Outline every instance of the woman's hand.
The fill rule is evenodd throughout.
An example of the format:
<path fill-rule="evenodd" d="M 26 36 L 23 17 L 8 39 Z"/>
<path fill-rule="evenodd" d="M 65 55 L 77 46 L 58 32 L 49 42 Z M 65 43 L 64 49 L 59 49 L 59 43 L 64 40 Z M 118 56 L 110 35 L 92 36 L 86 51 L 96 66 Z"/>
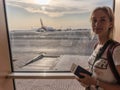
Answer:
<path fill-rule="evenodd" d="M 84 78 L 77 78 L 77 79 L 79 82 L 84 84 L 88 86 L 92 85 L 96 85 L 96 79 L 84 73 L 80 73 L 80 75 L 84 76 Z"/>

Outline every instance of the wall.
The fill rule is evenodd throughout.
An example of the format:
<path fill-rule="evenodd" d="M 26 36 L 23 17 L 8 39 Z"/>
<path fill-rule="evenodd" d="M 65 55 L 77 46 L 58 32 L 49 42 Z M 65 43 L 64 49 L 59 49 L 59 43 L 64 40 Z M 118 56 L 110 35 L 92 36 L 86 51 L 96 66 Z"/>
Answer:
<path fill-rule="evenodd" d="M 115 7 L 116 5 L 115 10 L 115 40 L 119 41 L 120 43 L 120 0 L 115 0 Z"/>
<path fill-rule="evenodd" d="M 8 49 L 9 51 L 8 46 L 7 35 L 6 30 L 5 17 L 4 13 L 3 0 L 0 0 L 0 90 L 14 90 L 13 87 L 13 83 L 12 79 L 10 79 L 6 78 L 6 75 L 11 72 L 11 67 L 10 64 L 11 66 L 10 62 L 9 53 Z"/>

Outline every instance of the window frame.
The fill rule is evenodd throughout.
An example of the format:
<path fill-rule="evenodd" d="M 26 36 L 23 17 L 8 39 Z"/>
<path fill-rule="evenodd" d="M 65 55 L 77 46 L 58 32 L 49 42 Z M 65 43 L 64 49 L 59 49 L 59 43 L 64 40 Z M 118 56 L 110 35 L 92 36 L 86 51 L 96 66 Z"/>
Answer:
<path fill-rule="evenodd" d="M 58 78 L 62 79 L 63 77 L 63 80 L 65 76 L 67 80 L 68 79 L 72 79 L 76 77 L 69 71 L 49 71 L 51 70 L 47 71 L 48 70 L 44 71 L 14 71 L 12 60 L 12 55 L 10 43 L 9 36 L 8 25 L 6 11 L 5 4 L 5 0 L 3 0 L 4 6 L 5 11 L 4 9 L 5 17 L 6 24 L 7 34 L 8 44 L 10 57 L 11 69 L 12 72 L 15 72 L 8 75 L 10 76 L 7 77 L 12 78 L 22 78 L 22 77 L 27 78 L 26 75 L 29 77 L 31 77 L 32 72 L 33 73 L 36 73 L 37 78 L 40 78 L 40 79 L 45 78 L 45 77 L 51 79 L 53 78 L 60 79 Z M 113 0 L 113 11 L 115 11 L 115 0 Z M 56 75 L 58 77 L 53 77 L 50 75 L 54 75 L 52 76 Z M 40 77 L 37 76 L 39 76 L 39 72 L 40 74 L 41 72 Z M 65 74 L 66 72 L 67 76 Z M 32 77 L 35 78 L 35 76 Z M 20 76 L 21 73 L 21 77 Z M 59 74 L 61 75 L 58 75 Z"/>
<path fill-rule="evenodd" d="M 14 90 L 15 90 L 15 86 L 14 79 L 73 79 L 75 78 L 74 74 L 73 74 L 69 71 L 56 71 L 52 72 L 54 71 L 43 72 L 45 71 L 41 72 L 34 72 L 36 71 L 28 72 L 24 71 L 26 72 L 21 71 L 19 72 L 14 71 L 13 66 L 12 60 L 12 56 L 10 44 L 8 28 L 8 23 L 7 25 L 8 21 L 7 23 L 6 13 L 5 0 L 1 0 L 0 3 L 0 5 L 1 9 L 0 7 L 1 14 L 0 14 L 2 19 L 0 21 L 0 25 L 1 23 L 0 28 L 0 39 L 3 44 L 2 45 L 7 48 L 2 48 L 0 45 L 1 48 L 2 50 L 0 51 L 0 53 L 3 53 L 3 54 L 0 55 L 3 57 L 0 57 L 1 61 L 2 59 L 2 64 L 4 65 L 0 66 L 1 68 L 2 66 L 2 71 L 0 68 L 0 71 L 4 72 L 2 73 L 6 72 L 5 73 L 3 76 L 3 78 L 8 80 L 9 77 L 9 80 L 7 84 L 5 85 L 7 88 L 4 87 L 4 90 L 8 90 L 9 87 L 9 90 L 13 90 L 14 87 Z M 113 0 L 113 9 L 115 13 L 115 0 Z M 5 52 L 1 51 L 4 50 L 4 51 Z M 7 66 L 7 67 L 4 66 L 8 65 Z M 7 86 L 9 85 L 10 87 Z M 5 59 L 5 63 L 4 61 Z M 3 80 L 2 81 L 3 83 Z"/>

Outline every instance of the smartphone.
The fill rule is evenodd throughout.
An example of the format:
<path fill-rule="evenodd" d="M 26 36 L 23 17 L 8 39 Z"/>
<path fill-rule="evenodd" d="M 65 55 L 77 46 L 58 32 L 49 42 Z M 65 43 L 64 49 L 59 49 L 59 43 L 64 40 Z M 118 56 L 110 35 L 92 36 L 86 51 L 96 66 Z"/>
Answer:
<path fill-rule="evenodd" d="M 91 76 L 93 74 L 82 67 L 73 63 L 71 68 L 71 72 L 73 72 L 76 76 L 80 78 L 84 78 L 84 76 L 80 75 L 80 72 L 83 73 L 87 74 Z"/>

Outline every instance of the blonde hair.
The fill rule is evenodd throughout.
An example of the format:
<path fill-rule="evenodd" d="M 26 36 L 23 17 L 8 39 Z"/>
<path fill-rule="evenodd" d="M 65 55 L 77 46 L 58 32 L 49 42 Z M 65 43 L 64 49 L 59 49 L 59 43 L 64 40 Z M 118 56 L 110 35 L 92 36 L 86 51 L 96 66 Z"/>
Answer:
<path fill-rule="evenodd" d="M 91 15 L 91 19 L 92 21 L 92 16 L 96 11 L 101 10 L 106 13 L 104 14 L 108 14 L 107 15 L 109 19 L 111 23 L 112 21 L 112 26 L 113 27 L 109 28 L 109 32 L 108 35 L 109 33 L 109 38 L 112 39 L 113 39 L 114 31 L 114 15 L 112 9 L 109 7 L 106 6 L 102 7 L 98 7 L 94 9 Z"/>

